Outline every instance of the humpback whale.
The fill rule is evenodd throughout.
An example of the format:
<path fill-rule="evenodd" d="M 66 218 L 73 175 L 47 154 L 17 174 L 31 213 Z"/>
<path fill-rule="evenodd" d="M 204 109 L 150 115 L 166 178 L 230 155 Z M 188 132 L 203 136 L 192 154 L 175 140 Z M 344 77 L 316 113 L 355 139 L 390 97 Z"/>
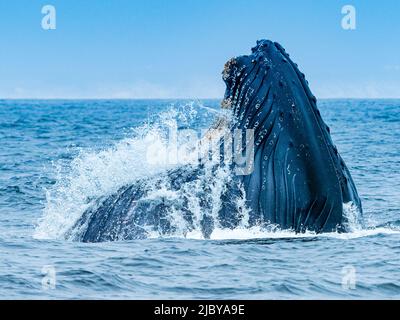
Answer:
<path fill-rule="evenodd" d="M 195 229 L 201 230 L 204 237 L 209 238 L 215 227 L 228 228 L 260 226 L 265 227 L 273 225 L 283 229 L 289 229 L 299 233 L 309 230 L 317 233 L 326 232 L 346 232 L 346 217 L 344 213 L 344 204 L 351 203 L 362 213 L 361 202 L 351 175 L 332 140 L 329 127 L 325 124 L 317 107 L 317 100 L 310 90 L 306 78 L 279 43 L 260 39 L 250 54 L 230 59 L 225 65 L 222 75 L 227 90 L 220 106 L 231 111 L 233 117 L 228 121 L 220 121 L 214 129 L 224 126 L 228 131 L 243 130 L 252 130 L 253 136 L 251 140 L 254 148 L 251 173 L 236 175 L 231 165 L 215 164 L 209 165 L 202 163 L 183 165 L 156 176 L 141 179 L 130 185 L 124 186 L 115 193 L 96 200 L 82 215 L 67 235 L 78 241 L 89 242 L 142 239 L 154 233 L 160 235 L 173 235 L 179 232 L 184 234 Z M 168 195 L 154 196 L 154 190 L 166 190 Z M 242 149 L 249 147 L 250 141 L 246 140 Z M 220 148 L 224 147 L 225 142 L 221 138 Z"/>

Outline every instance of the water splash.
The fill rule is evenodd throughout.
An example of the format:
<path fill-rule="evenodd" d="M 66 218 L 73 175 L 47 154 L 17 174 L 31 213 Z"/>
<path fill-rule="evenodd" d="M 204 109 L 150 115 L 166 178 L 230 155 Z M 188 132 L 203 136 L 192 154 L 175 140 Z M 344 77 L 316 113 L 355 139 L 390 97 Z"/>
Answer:
<path fill-rule="evenodd" d="M 345 221 L 346 221 L 344 227 L 345 225 L 346 230 L 350 232 L 354 232 L 359 231 L 363 229 L 363 225 L 361 213 L 357 206 L 352 202 L 348 202 L 343 204 L 343 214 Z"/>
<path fill-rule="evenodd" d="M 39 220 L 34 233 L 34 238 L 45 239 L 62 239 L 67 232 L 90 206 L 99 198 L 115 193 L 123 186 L 131 184 L 139 179 L 146 177 L 152 177 L 169 169 L 176 167 L 184 162 L 191 163 L 195 158 L 183 157 L 180 162 L 170 161 L 170 151 L 177 146 L 171 146 L 168 136 L 172 128 L 189 126 L 196 121 L 198 115 L 195 104 L 192 102 L 179 107 L 171 106 L 169 110 L 158 115 L 142 126 L 132 129 L 132 134 L 109 148 L 101 150 L 79 150 L 78 154 L 71 162 L 58 161 L 53 164 L 55 173 L 56 184 L 45 191 L 46 199 L 43 215 Z M 151 150 L 158 149 L 157 155 L 152 155 Z M 157 161 L 150 161 L 156 157 Z"/>
<path fill-rule="evenodd" d="M 85 226 L 71 234 L 67 234 L 86 210 L 95 204 L 97 199 L 103 198 L 117 192 L 122 187 L 144 178 L 149 191 L 141 201 L 166 201 L 179 204 L 178 198 L 187 200 L 187 208 L 193 216 L 191 224 L 183 218 L 184 212 L 175 204 L 170 206 L 168 216 L 171 226 L 171 232 L 161 236 L 193 239 L 203 239 L 202 222 L 205 217 L 211 219 L 214 224 L 212 232 L 209 236 L 211 240 L 234 239 L 251 239 L 321 237 L 348 239 L 374 235 L 382 233 L 400 233 L 392 228 L 363 228 L 358 210 L 351 202 L 343 205 L 349 233 L 335 233 L 317 234 L 313 232 L 298 234 L 290 230 L 281 230 L 274 225 L 249 227 L 250 212 L 246 205 L 245 191 L 239 185 L 240 194 L 232 199 L 240 218 L 240 224 L 233 230 L 221 226 L 218 216 L 222 203 L 222 197 L 232 177 L 229 167 L 220 167 L 214 171 L 213 167 L 218 159 L 214 158 L 206 163 L 204 173 L 200 178 L 183 185 L 180 190 L 173 190 L 164 183 L 156 187 L 154 182 L 166 171 L 185 164 L 190 164 L 198 160 L 198 153 L 192 152 L 178 139 L 171 145 L 170 131 L 191 126 L 197 116 L 198 106 L 191 103 L 181 108 L 172 107 L 142 126 L 132 129 L 132 135 L 118 142 L 113 147 L 100 150 L 80 150 L 78 156 L 68 163 L 60 162 L 55 163 L 56 177 L 56 184 L 46 191 L 46 202 L 44 211 L 34 232 L 34 237 L 40 239 L 73 239 Z M 161 237 L 159 230 L 149 230 L 149 238 Z M 182 153 L 186 156 L 179 156 L 177 162 L 175 150 Z M 208 204 L 206 208 L 202 207 L 201 202 Z M 200 105 L 200 109 L 208 109 Z"/>

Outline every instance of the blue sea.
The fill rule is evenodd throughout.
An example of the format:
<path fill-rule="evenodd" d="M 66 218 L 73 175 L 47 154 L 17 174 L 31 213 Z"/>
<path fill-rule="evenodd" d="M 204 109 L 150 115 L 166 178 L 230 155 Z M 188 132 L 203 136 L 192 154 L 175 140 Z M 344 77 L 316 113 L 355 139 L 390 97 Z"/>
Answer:
<path fill-rule="evenodd" d="M 192 128 L 199 131 L 208 127 L 220 113 L 219 102 L 212 100 L 0 100 L 0 298 L 5 299 L 347 299 L 400 299 L 400 100 L 322 100 L 317 103 L 324 119 L 331 128 L 332 137 L 351 172 L 363 202 L 364 227 L 354 224 L 351 233 L 299 234 L 282 230 L 261 231 L 253 230 L 217 230 L 208 241 L 196 236 L 153 238 L 145 240 L 88 244 L 76 242 L 68 238 L 66 231 L 82 213 L 89 200 L 113 192 L 120 186 L 141 177 L 158 173 L 146 164 L 146 148 L 148 136 L 172 121 L 179 128 Z"/>

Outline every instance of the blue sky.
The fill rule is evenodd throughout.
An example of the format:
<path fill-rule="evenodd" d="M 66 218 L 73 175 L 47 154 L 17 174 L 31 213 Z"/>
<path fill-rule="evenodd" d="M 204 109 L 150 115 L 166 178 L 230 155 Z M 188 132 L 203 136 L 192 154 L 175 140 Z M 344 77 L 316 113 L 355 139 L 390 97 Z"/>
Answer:
<path fill-rule="evenodd" d="M 142 0 L 0 0 L 0 98 L 203 98 L 217 98 L 223 96 L 224 88 L 220 75 L 224 64 L 230 57 L 248 53 L 257 39 L 266 38 L 280 42 L 297 62 L 309 81 L 313 92 L 320 98 L 356 97 L 379 98 L 400 97 L 400 0 L 362 0 L 358 1 L 320 0 Z M 341 7 L 347 4 L 353 5 L 357 11 L 357 30 L 343 30 L 341 26 Z M 55 5 L 57 15 L 57 30 L 45 30 L 41 29 L 42 7 L 47 4 Z"/>

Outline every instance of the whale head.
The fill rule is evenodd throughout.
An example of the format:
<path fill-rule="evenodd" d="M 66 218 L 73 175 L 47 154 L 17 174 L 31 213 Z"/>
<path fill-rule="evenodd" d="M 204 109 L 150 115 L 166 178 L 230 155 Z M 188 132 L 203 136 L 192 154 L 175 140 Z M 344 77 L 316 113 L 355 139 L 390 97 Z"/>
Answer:
<path fill-rule="evenodd" d="M 317 100 L 310 90 L 304 75 L 292 61 L 281 45 L 268 40 L 260 40 L 250 54 L 230 59 L 225 65 L 222 76 L 227 88 L 221 106 L 232 110 L 235 120 L 234 129 L 250 129 L 254 131 L 254 169 L 252 173 L 241 178 L 246 191 L 247 203 L 251 210 L 253 223 L 269 223 L 298 231 L 312 230 L 317 232 L 343 230 L 346 221 L 343 215 L 343 203 L 353 202 L 361 210 L 361 203 L 351 176 L 331 139 L 329 127 L 325 124 L 317 107 Z"/>

